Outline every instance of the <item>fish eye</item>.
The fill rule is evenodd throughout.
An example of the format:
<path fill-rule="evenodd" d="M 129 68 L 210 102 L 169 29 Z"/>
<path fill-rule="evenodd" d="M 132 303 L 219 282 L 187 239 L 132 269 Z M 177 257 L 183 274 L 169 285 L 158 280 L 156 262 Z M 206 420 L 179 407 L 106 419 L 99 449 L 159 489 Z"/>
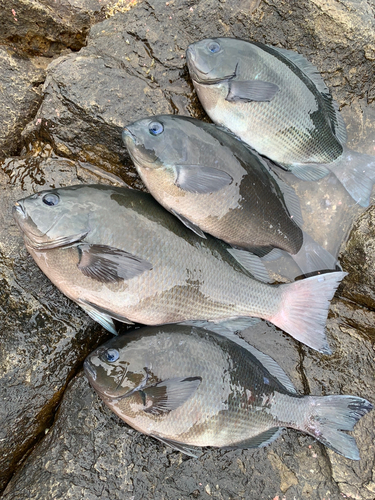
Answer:
<path fill-rule="evenodd" d="M 58 195 L 53 193 L 49 193 L 45 195 L 44 195 L 42 199 L 43 203 L 49 206 L 54 206 L 58 204 L 60 199 Z"/>
<path fill-rule="evenodd" d="M 162 123 L 155 121 L 156 122 L 151 122 L 149 126 L 149 132 L 153 135 L 155 136 L 158 135 L 163 132 L 164 128 L 162 124 Z"/>
<path fill-rule="evenodd" d="M 105 357 L 107 361 L 111 363 L 114 362 L 119 359 L 119 351 L 116 349 L 108 349 L 105 354 Z"/>
<path fill-rule="evenodd" d="M 208 49 L 211 53 L 215 53 L 219 52 L 220 48 L 221 48 L 219 43 L 214 41 L 213 41 L 209 43 L 207 47 Z"/>

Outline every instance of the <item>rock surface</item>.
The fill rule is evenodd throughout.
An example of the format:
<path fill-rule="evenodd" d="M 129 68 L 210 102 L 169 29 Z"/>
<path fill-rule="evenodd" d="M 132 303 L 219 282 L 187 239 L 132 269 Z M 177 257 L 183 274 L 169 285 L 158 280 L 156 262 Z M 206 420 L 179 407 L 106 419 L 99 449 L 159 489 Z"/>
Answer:
<path fill-rule="evenodd" d="M 35 114 L 42 100 L 42 87 L 45 77 L 45 69 L 47 65 L 47 61 L 42 58 L 37 58 L 31 59 L 24 56 L 22 57 L 10 50 L 6 50 L 0 47 L 0 122 L 1 126 L 0 143 L 0 160 L 19 152 L 21 144 L 21 133 L 25 126 Z"/>
<path fill-rule="evenodd" d="M 105 18 L 106 8 L 117 2 L 111 0 L 58 0 L 11 0 L 0 0 L 0 44 L 8 45 L 19 48 L 32 55 L 53 56 L 66 48 L 78 50 L 85 44 L 87 34 L 91 25 Z"/>
<path fill-rule="evenodd" d="M 21 234 L 13 219 L 11 212 L 12 206 L 16 200 L 41 189 L 81 183 L 110 182 L 109 178 L 103 179 L 69 160 L 40 156 L 39 158 L 9 159 L 0 171 L 0 196 L 2 207 L 0 214 L 0 313 L 1 317 L 0 346 L 0 490 L 4 488 L 16 465 L 35 443 L 49 426 L 66 385 L 86 356 L 107 334 L 79 308 L 58 291 L 39 269 L 26 251 Z"/>
<path fill-rule="evenodd" d="M 374 153 L 375 131 L 374 83 L 375 55 L 374 2 L 347 0 L 262 0 L 257 10 L 249 11 L 258 2 L 219 0 L 78 1 L 16 0 L 12 4 L 0 0 L 0 65 L 5 78 L 0 77 L 0 121 L 2 129 L 0 148 L 3 157 L 18 153 L 24 144 L 29 154 L 5 160 L 0 171 L 0 198 L 5 209 L 0 214 L 0 310 L 2 327 L 0 333 L 0 491 L 11 478 L 2 499 L 117 498 L 123 500 L 150 498 L 162 499 L 229 498 L 340 500 L 344 497 L 369 500 L 374 499 L 374 411 L 361 420 L 354 432 L 362 456 L 359 463 L 340 457 L 305 435 L 289 429 L 267 449 L 224 452 L 207 449 L 199 460 L 189 459 L 157 442 L 130 429 L 102 404 L 82 374 L 67 384 L 80 368 L 84 357 L 106 334 L 48 282 L 27 254 L 9 210 L 14 200 L 46 187 L 83 182 L 117 182 L 114 173 L 136 188 L 143 187 L 121 142 L 121 128 L 132 120 L 157 113 L 179 113 L 207 119 L 196 97 L 186 69 L 184 54 L 188 44 L 203 37 L 230 36 L 253 39 L 299 51 L 316 65 L 341 106 L 348 128 L 350 148 L 369 153 Z M 306 394 L 353 393 L 374 401 L 374 285 L 375 211 L 371 208 L 357 220 L 341 260 L 344 269 L 350 272 L 331 307 L 327 336 L 335 354 L 330 357 L 319 355 L 265 323 L 243 334 L 253 345 L 274 357 L 290 376 L 299 392 Z M 302 211 L 315 238 L 337 250 L 357 210 L 336 212 L 338 204 L 345 205 L 347 198 L 323 198 L 319 195 L 332 181 L 325 179 L 313 192 L 311 202 L 305 198 L 306 184 L 299 193 L 306 205 Z M 57 57 L 48 68 L 42 103 L 41 84 L 45 77 L 45 58 L 29 57 L 37 55 Z M 96 24 L 105 14 L 134 7 Z M 54 414 L 64 392 L 62 405 Z M 97 167 L 107 170 L 99 174 Z"/>

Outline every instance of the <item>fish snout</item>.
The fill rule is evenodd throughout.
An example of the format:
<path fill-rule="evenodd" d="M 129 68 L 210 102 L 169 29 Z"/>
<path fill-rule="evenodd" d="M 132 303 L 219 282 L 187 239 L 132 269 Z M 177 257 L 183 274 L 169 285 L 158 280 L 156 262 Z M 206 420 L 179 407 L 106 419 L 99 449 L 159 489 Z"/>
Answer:
<path fill-rule="evenodd" d="M 24 201 L 20 200 L 13 205 L 12 210 L 13 217 L 17 218 L 18 217 L 26 218 L 26 213 L 23 202 Z"/>
<path fill-rule="evenodd" d="M 129 137 L 135 144 L 137 139 L 133 132 L 131 131 L 129 127 L 125 127 L 123 130 L 122 135 L 122 139 L 125 145 Z"/>
<path fill-rule="evenodd" d="M 83 366 L 87 377 L 90 379 L 88 380 L 94 380 L 95 382 L 97 374 L 95 370 L 90 363 L 89 359 L 86 359 L 84 362 Z"/>

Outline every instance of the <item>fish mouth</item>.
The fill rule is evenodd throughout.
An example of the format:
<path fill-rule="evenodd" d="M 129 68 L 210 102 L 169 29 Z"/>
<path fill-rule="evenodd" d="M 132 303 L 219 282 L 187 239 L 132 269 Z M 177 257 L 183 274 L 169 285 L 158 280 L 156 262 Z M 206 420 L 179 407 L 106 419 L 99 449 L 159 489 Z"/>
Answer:
<path fill-rule="evenodd" d="M 189 45 L 186 51 L 186 56 L 189 72 L 191 76 L 192 80 L 200 84 L 211 85 L 217 84 L 226 81 L 230 80 L 236 77 L 237 73 L 238 63 L 236 65 L 234 70 L 231 74 L 223 76 L 219 78 L 209 78 L 208 76 L 212 69 L 208 67 L 206 71 L 201 67 L 198 71 L 197 65 L 197 61 L 199 58 L 193 45 Z M 203 79 L 200 75 L 204 75 Z"/>
<path fill-rule="evenodd" d="M 126 144 L 127 138 L 129 138 L 136 144 L 134 145 L 139 145 L 137 138 L 128 127 L 125 127 L 123 130 L 122 135 L 122 139 L 125 144 Z"/>
<path fill-rule="evenodd" d="M 88 378 L 93 380 L 94 381 L 95 381 L 97 376 L 96 372 L 91 365 L 88 359 L 86 359 L 83 365 L 86 375 L 88 375 Z"/>
<path fill-rule="evenodd" d="M 13 216 L 17 221 L 17 217 L 26 218 L 26 214 L 22 200 L 15 202 L 12 208 L 12 212 Z"/>

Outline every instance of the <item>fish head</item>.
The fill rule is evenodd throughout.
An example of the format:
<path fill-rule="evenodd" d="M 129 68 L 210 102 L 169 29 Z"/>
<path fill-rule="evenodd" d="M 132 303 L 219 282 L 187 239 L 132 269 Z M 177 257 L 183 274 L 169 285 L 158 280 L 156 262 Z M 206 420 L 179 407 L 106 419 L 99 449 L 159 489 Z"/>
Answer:
<path fill-rule="evenodd" d="M 149 377 L 148 373 L 144 360 L 144 352 L 136 347 L 137 341 L 137 337 L 130 334 L 126 334 L 114 338 L 104 344 L 98 348 L 87 357 L 84 363 L 84 370 L 87 378 L 92 386 L 104 400 L 113 402 L 124 397 L 129 396 L 146 385 Z"/>
<path fill-rule="evenodd" d="M 229 38 L 209 38 L 192 44 L 187 48 L 186 55 L 189 72 L 193 80 L 198 83 L 210 85 L 234 78 L 236 75 L 238 60 L 237 54 L 233 49 L 233 40 Z"/>
<path fill-rule="evenodd" d="M 23 234 L 26 244 L 37 250 L 43 250 L 66 246 L 83 239 L 89 233 L 89 215 L 91 206 L 92 196 L 86 186 L 71 186 L 71 187 L 41 191 L 16 202 L 13 207 L 13 215 Z"/>
<path fill-rule="evenodd" d="M 139 120 L 126 126 L 123 132 L 123 140 L 135 165 L 141 176 L 145 170 L 162 170 L 174 178 L 175 174 L 174 166 L 189 163 L 196 161 L 197 150 L 196 143 L 196 139 L 199 135 L 199 131 L 194 131 L 194 120 L 187 117 L 183 117 L 170 115 L 160 115 Z"/>

